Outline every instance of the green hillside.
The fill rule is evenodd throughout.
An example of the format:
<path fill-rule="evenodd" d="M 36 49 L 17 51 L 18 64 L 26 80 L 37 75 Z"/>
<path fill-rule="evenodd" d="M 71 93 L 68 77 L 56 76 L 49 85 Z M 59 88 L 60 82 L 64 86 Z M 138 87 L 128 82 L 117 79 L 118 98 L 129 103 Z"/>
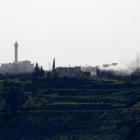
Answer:
<path fill-rule="evenodd" d="M 0 139 L 5 140 L 140 140 L 140 86 L 139 79 L 135 80 L 108 80 L 110 79 L 95 80 L 79 78 L 39 78 L 35 79 L 29 75 L 21 75 L 19 76 L 12 76 L 1 78 L 0 83 Z"/>

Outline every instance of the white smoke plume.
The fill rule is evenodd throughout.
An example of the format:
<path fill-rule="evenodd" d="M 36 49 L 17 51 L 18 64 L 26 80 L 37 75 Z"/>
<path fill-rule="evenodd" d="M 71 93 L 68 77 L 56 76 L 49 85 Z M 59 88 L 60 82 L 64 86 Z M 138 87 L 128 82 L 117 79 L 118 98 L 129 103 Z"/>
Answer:
<path fill-rule="evenodd" d="M 130 75 L 137 71 L 140 71 L 140 55 L 137 54 L 135 58 L 131 61 L 129 62 L 121 63 L 115 66 L 111 66 L 104 68 L 106 67 L 101 67 L 101 69 L 106 71 L 110 71 L 114 72 L 115 75 L 125 75 L 123 76 L 128 75 Z"/>

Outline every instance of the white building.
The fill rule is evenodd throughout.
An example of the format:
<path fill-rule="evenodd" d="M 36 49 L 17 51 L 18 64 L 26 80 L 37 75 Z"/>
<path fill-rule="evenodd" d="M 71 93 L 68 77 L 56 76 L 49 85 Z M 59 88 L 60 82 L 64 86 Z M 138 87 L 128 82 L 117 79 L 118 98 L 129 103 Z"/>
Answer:
<path fill-rule="evenodd" d="M 14 74 L 25 73 L 29 73 L 33 72 L 34 66 L 35 65 L 30 63 L 32 62 L 28 61 L 22 61 L 15 63 L 16 62 L 13 63 L 1 64 L 0 71 L 1 74 Z"/>
<path fill-rule="evenodd" d="M 0 69 L 0 73 L 3 74 L 14 74 L 25 73 L 29 73 L 33 72 L 34 67 L 34 63 L 33 65 L 30 61 L 18 61 L 18 46 L 17 42 L 14 44 L 15 48 L 15 61 L 12 63 L 1 64 Z"/>

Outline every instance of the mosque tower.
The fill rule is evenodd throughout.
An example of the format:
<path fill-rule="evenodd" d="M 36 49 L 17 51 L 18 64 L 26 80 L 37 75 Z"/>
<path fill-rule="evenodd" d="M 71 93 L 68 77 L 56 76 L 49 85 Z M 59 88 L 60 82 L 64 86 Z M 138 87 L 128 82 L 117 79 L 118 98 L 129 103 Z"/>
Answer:
<path fill-rule="evenodd" d="M 18 61 L 18 45 L 17 40 L 14 45 L 15 49 L 15 63 L 19 62 Z"/>

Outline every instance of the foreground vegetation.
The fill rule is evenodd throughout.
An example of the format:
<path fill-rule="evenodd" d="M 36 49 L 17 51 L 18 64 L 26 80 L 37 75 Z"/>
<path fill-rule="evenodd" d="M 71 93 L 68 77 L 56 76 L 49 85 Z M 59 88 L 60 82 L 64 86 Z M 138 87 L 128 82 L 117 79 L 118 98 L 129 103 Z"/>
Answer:
<path fill-rule="evenodd" d="M 0 77 L 0 139 L 5 140 L 76 140 L 140 140 L 140 85 L 139 78 L 131 80 L 131 79 L 101 79 L 96 79 L 96 80 L 84 78 L 59 78 L 55 76 L 49 77 L 48 78 L 42 77 L 35 77 L 29 74 L 30 75 L 20 75 L 4 76 Z"/>

